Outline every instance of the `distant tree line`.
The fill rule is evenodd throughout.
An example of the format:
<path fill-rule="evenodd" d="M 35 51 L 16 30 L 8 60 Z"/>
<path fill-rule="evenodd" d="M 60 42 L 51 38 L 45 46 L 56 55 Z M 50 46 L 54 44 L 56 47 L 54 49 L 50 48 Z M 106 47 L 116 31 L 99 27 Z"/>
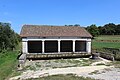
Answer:
<path fill-rule="evenodd" d="M 90 34 L 94 37 L 100 35 L 120 35 L 120 24 L 117 25 L 113 23 L 108 23 L 110 24 L 106 24 L 103 26 L 97 26 L 94 24 L 91 25 L 86 27 L 86 30 L 90 33 L 92 33 Z M 67 26 L 81 26 L 78 24 L 74 24 L 76 25 L 64 25 Z"/>
<path fill-rule="evenodd" d="M 64 25 L 67 26 L 81 26 L 78 24 L 74 24 L 76 25 Z"/>
<path fill-rule="evenodd" d="M 11 28 L 11 24 L 7 23 L 4 23 L 0 22 L 0 51 L 5 50 L 12 50 L 16 48 L 16 44 L 17 46 L 20 41 L 21 40 L 19 35 L 12 30 Z"/>
<path fill-rule="evenodd" d="M 94 24 L 91 25 L 86 27 L 86 30 L 91 33 L 92 36 L 93 34 L 93 37 L 100 35 L 120 35 L 120 24 L 117 25 L 113 23 L 108 23 L 110 24 L 106 24 L 103 26 L 97 26 Z"/>

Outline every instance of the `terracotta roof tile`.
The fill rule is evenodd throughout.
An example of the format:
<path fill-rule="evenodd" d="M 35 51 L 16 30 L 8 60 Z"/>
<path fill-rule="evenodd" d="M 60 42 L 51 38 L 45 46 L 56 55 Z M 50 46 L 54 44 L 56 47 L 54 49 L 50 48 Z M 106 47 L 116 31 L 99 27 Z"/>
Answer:
<path fill-rule="evenodd" d="M 59 36 L 57 37 L 64 36 L 69 36 L 84 37 L 92 37 L 85 29 L 79 26 L 49 26 L 43 25 L 45 26 L 37 25 L 23 25 L 20 35 L 21 37 L 36 36 L 44 37 L 53 36 Z"/>

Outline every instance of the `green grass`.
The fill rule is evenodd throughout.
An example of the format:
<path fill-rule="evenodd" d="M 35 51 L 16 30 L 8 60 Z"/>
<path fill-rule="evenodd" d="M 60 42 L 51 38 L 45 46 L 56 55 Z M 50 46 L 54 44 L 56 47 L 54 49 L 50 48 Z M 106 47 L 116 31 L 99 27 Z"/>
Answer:
<path fill-rule="evenodd" d="M 103 47 L 114 48 L 120 48 L 120 35 L 101 35 L 103 36 L 94 37 L 96 38 L 92 40 L 92 49 L 102 49 Z M 115 41 L 116 40 L 118 41 Z"/>
<path fill-rule="evenodd" d="M 3 80 L 7 78 L 14 72 L 15 72 L 15 70 L 17 67 L 17 61 L 18 51 L 7 51 L 3 53 L 0 53 L 0 80 Z"/>
<path fill-rule="evenodd" d="M 114 63 L 113 61 L 111 65 L 114 65 L 115 68 L 120 68 L 120 61 L 114 61 Z"/>
<path fill-rule="evenodd" d="M 94 38 L 97 40 L 120 40 L 120 35 L 101 35 L 97 37 Z"/>
<path fill-rule="evenodd" d="M 30 80 L 94 80 L 96 79 L 92 79 L 87 77 L 88 78 L 80 77 L 76 76 L 72 74 L 67 74 L 69 75 L 56 75 L 44 77 L 35 79 L 27 79 Z"/>
<path fill-rule="evenodd" d="M 103 47 L 114 48 L 120 48 L 120 42 L 101 42 L 93 41 L 92 44 L 92 49 L 102 49 Z"/>

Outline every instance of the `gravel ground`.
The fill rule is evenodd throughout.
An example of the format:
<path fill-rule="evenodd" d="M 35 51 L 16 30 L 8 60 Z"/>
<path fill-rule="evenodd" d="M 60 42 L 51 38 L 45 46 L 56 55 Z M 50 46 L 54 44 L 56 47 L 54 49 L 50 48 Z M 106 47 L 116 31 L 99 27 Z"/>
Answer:
<path fill-rule="evenodd" d="M 105 70 L 99 70 L 97 73 L 93 74 L 83 75 L 82 73 L 82 76 L 86 77 L 90 77 L 95 79 L 106 80 L 120 80 L 120 69 L 118 68 L 111 68 L 107 70 L 103 69 Z"/>
<path fill-rule="evenodd" d="M 79 76 L 88 77 L 95 78 L 93 79 L 106 80 L 120 80 L 120 68 L 114 68 L 114 66 L 106 66 L 106 64 L 112 62 L 101 58 L 99 59 L 101 60 L 90 61 L 92 60 L 86 59 L 76 58 L 78 59 L 67 59 L 51 60 L 45 60 L 31 61 L 27 61 L 25 65 L 25 67 L 21 74 L 21 75 L 10 78 L 9 80 L 15 80 L 19 79 L 19 80 L 31 78 L 37 78 L 46 76 L 50 75 L 67 74 L 75 74 Z"/>
<path fill-rule="evenodd" d="M 60 68 L 51 69 L 47 70 L 44 70 L 40 71 L 42 70 L 35 71 L 29 70 L 24 72 L 19 76 L 14 77 L 9 80 L 22 79 L 20 80 L 24 79 L 33 78 L 37 78 L 46 76 L 50 75 L 48 76 L 52 75 L 65 74 L 75 74 L 79 76 L 85 76 L 85 74 L 88 74 L 96 70 L 99 70 L 104 69 L 109 67 L 103 65 L 101 66 L 92 66 L 78 67 L 74 67 Z"/>

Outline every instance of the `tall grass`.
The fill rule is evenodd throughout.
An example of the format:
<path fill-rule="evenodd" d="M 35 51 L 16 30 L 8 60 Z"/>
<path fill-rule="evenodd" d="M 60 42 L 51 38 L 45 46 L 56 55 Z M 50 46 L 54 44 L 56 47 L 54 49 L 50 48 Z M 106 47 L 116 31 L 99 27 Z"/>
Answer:
<path fill-rule="evenodd" d="M 0 53 L 0 80 L 4 80 L 9 77 L 10 74 L 12 74 L 12 72 L 16 69 L 17 65 L 17 61 L 18 51 L 7 51 L 3 53 Z"/>

